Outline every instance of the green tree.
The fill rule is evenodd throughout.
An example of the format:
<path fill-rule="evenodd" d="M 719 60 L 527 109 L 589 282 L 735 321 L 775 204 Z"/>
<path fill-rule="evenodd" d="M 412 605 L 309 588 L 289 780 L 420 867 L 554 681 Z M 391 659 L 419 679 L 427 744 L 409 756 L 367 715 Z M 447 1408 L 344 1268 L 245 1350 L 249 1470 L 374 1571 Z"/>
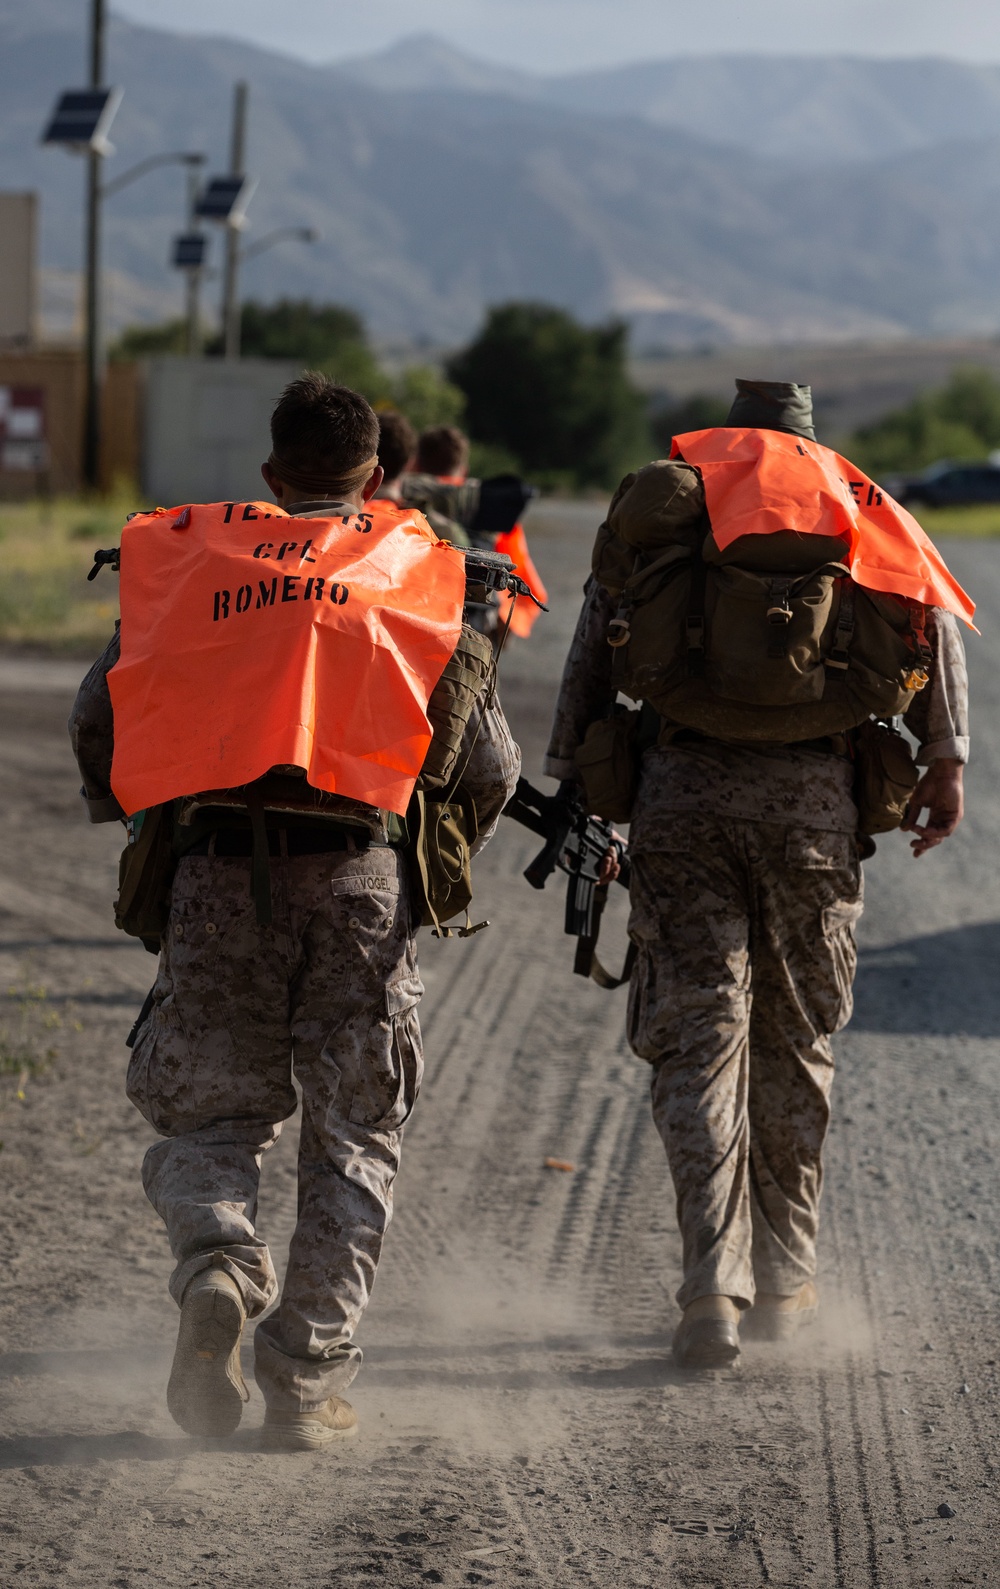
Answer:
<path fill-rule="evenodd" d="M 473 342 L 447 364 L 447 375 L 466 396 L 468 427 L 474 441 L 506 449 L 529 475 L 587 486 L 612 487 L 627 469 L 649 458 L 650 438 L 643 397 L 629 382 L 626 363 L 627 328 L 617 321 L 589 329 L 558 308 L 538 303 L 513 303 L 490 309 L 484 327 Z"/>
<path fill-rule="evenodd" d="M 300 362 L 303 367 L 318 370 L 363 393 L 370 401 L 387 400 L 392 397 L 391 386 L 369 346 L 364 322 L 353 310 L 336 304 L 317 305 L 308 300 L 283 299 L 271 305 L 248 300 L 241 307 L 241 353 L 247 357 L 282 359 Z M 222 353 L 222 340 L 220 335 L 209 342 L 205 350 L 211 354 Z"/>
<path fill-rule="evenodd" d="M 183 319 L 176 319 L 157 324 L 126 327 L 108 350 L 110 360 L 131 360 L 163 354 L 183 354 L 186 350 L 187 322 Z"/>
<path fill-rule="evenodd" d="M 1000 384 L 987 370 L 973 367 L 956 369 L 946 386 L 921 395 L 909 404 L 856 431 L 845 446 L 849 456 L 872 476 L 898 470 L 915 471 L 941 459 L 982 459 L 1000 445 Z"/>
<path fill-rule="evenodd" d="M 461 423 L 464 414 L 465 400 L 463 393 L 443 376 L 437 368 L 429 365 L 412 365 L 405 368 L 393 383 L 393 405 L 405 414 L 418 432 L 431 426 Z"/>

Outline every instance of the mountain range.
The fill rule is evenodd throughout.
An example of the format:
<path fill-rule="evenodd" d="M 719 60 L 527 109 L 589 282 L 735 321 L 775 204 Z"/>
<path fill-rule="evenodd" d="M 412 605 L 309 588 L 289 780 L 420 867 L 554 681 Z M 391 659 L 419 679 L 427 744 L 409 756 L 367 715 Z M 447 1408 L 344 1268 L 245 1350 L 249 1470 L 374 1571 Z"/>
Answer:
<path fill-rule="evenodd" d="M 379 341 L 453 346 L 473 332 L 487 304 L 522 297 L 561 303 L 589 321 L 617 313 L 629 319 L 640 347 L 997 333 L 1000 316 L 1000 69 L 939 60 L 892 61 L 721 56 L 661 61 L 561 77 L 534 76 L 466 57 L 435 38 L 416 37 L 358 61 L 311 65 L 228 39 L 188 38 L 112 19 L 108 77 L 125 88 L 107 178 L 162 150 L 204 149 L 216 170 L 225 169 L 232 84 L 239 77 L 250 83 L 248 166 L 259 179 L 247 243 L 281 226 L 313 227 L 319 243 L 284 242 L 245 266 L 243 291 L 266 300 L 282 294 L 348 303 L 362 312 Z M 0 188 L 37 188 L 42 196 L 42 260 L 53 273 L 78 270 L 81 246 L 82 165 L 37 140 L 56 93 L 84 79 L 84 0 L 0 0 Z M 184 175 L 166 166 L 108 199 L 106 249 L 112 321 L 179 312 L 182 287 L 167 265 L 171 237 L 184 223 Z"/>

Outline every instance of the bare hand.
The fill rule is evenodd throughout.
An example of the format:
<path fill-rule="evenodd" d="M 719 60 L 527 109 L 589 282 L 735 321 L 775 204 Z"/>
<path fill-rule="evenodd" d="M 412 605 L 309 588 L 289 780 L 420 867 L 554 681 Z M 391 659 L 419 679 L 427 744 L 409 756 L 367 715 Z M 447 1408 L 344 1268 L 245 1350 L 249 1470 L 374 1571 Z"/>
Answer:
<path fill-rule="evenodd" d="M 604 854 L 598 874 L 598 883 L 602 885 L 608 885 L 619 877 L 621 869 L 618 858 L 618 851 L 612 845 Z M 621 835 L 614 832 L 613 837 L 620 842 L 624 842 Z"/>
<path fill-rule="evenodd" d="M 915 833 L 918 837 L 910 844 L 915 859 L 938 845 L 955 831 L 964 814 L 963 763 L 951 758 L 942 758 L 932 762 L 918 783 L 910 799 L 905 818 L 901 826 L 903 831 Z M 918 820 L 925 807 L 929 818 L 923 826 Z"/>

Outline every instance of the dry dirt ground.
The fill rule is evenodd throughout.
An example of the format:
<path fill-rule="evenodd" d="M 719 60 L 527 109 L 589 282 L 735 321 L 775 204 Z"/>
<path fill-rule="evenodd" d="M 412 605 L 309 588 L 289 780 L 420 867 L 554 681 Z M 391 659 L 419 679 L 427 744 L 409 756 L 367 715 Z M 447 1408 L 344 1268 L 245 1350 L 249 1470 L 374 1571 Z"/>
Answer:
<path fill-rule="evenodd" d="M 160 1225 L 142 1197 L 137 1170 L 151 1133 L 123 1097 L 124 1038 L 152 976 L 154 962 L 110 924 L 118 830 L 85 826 L 63 728 L 76 667 L 1 661 L 0 1012 L 4 1024 L 0 1169 L 0 1585 L 36 1589 L 70 1586 L 338 1589 L 369 1584 L 666 1586 L 813 1589 L 997 1583 L 998 1291 L 995 1184 L 1000 1142 L 1000 880 L 997 875 L 1000 565 L 990 543 L 950 546 L 953 564 L 980 599 L 985 639 L 972 642 L 977 737 L 967 826 L 951 845 L 915 865 L 897 834 L 870 864 L 856 1020 L 841 1038 L 822 1245 L 823 1323 L 795 1348 L 748 1347 L 738 1371 L 688 1380 L 669 1359 L 679 1256 L 666 1163 L 648 1117 L 645 1069 L 623 1045 L 623 993 L 608 994 L 571 976 L 558 887 L 536 895 L 518 877 L 536 841 L 508 822 L 482 862 L 480 906 L 494 925 L 469 943 L 425 943 L 427 1082 L 407 1139 L 394 1223 L 362 1340 L 367 1361 L 352 1394 L 363 1422 L 359 1441 L 332 1454 L 277 1457 L 255 1449 L 263 1406 L 255 1394 L 237 1437 L 210 1448 L 185 1437 L 169 1422 L 163 1396 L 177 1315 L 164 1290 L 170 1263 Z M 554 594 L 553 615 L 508 662 L 505 695 L 533 774 L 598 511 L 553 507 L 535 515 L 532 541 Z M 294 1131 L 290 1128 L 266 1164 L 260 1223 L 281 1251 L 294 1217 Z M 608 951 L 623 946 L 621 912 L 608 928 Z M 544 1168 L 549 1155 L 573 1162 L 572 1174 Z"/>

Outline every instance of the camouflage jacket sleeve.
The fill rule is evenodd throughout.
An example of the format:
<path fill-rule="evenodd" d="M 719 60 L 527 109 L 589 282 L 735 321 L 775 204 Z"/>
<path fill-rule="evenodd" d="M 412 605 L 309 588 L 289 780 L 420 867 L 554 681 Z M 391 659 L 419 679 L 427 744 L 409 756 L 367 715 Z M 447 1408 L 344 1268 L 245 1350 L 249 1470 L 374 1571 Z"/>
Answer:
<path fill-rule="evenodd" d="M 72 745 L 83 781 L 81 796 L 86 804 L 90 821 L 96 823 L 124 819 L 124 813 L 111 790 L 111 771 L 114 748 L 114 730 L 113 713 L 107 675 L 119 658 L 119 637 L 117 630 L 102 654 L 92 666 L 81 683 L 71 713 L 68 726 Z"/>
<path fill-rule="evenodd" d="M 919 743 L 917 759 L 921 765 L 942 758 L 954 758 L 964 763 L 969 757 L 969 721 L 968 682 L 964 644 L 956 617 L 940 609 L 930 609 L 926 634 L 933 653 L 928 684 L 915 697 L 905 715 L 905 725 Z"/>
<path fill-rule="evenodd" d="M 556 704 L 549 744 L 542 768 L 548 776 L 560 779 L 572 777 L 576 771 L 574 752 L 582 742 L 589 724 L 603 715 L 617 695 L 611 681 L 612 654 L 606 640 L 608 624 L 615 611 L 613 600 L 592 575 L 584 588 L 584 600 L 565 665 Z"/>
<path fill-rule="evenodd" d="M 498 698 L 494 695 L 492 705 L 473 713 L 465 732 L 461 754 L 468 762 L 459 784 L 473 799 L 477 813 L 478 837 L 472 848 L 473 857 L 479 853 L 493 835 L 503 809 L 513 794 L 521 768 L 520 750 L 513 740 Z"/>

